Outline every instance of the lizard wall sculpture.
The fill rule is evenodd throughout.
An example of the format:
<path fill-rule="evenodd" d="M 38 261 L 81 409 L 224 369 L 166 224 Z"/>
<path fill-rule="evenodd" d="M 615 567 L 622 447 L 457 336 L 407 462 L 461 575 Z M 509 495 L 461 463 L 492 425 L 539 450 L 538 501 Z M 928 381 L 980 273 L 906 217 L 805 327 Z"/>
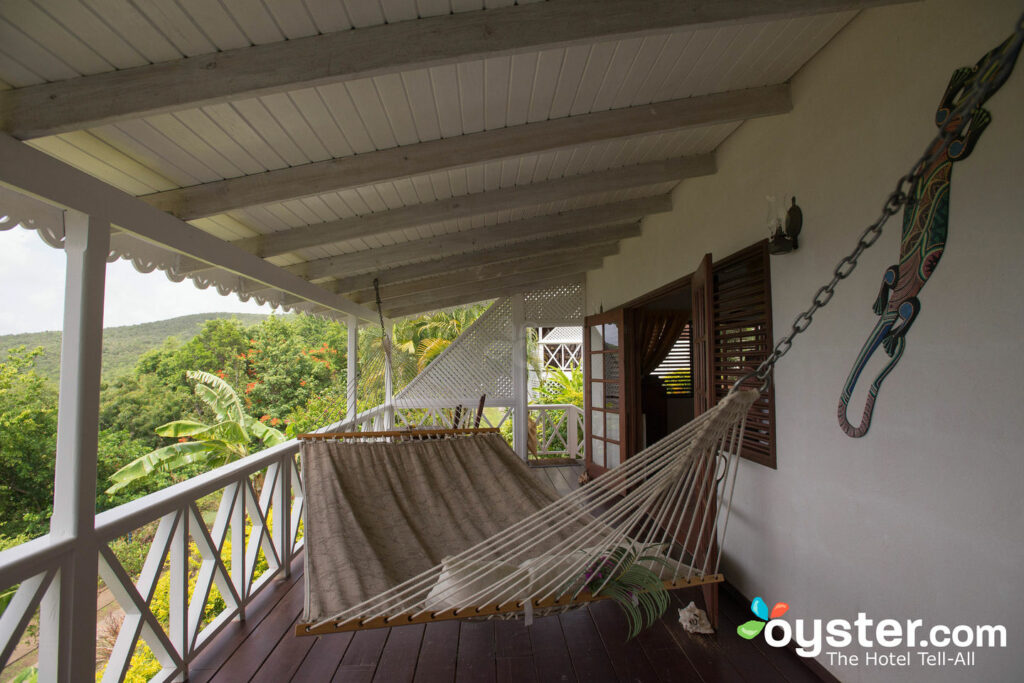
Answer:
<path fill-rule="evenodd" d="M 862 348 L 843 388 L 838 407 L 839 424 L 848 437 L 859 438 L 869 430 L 878 393 L 883 382 L 901 358 L 906 346 L 906 336 L 920 310 L 919 293 L 936 268 L 945 248 L 948 226 L 950 179 L 953 164 L 968 157 L 991 121 L 991 115 L 982 106 L 1008 79 L 1024 42 L 1024 16 L 1015 33 L 971 67 L 963 67 L 954 71 L 936 114 L 935 123 L 943 132 L 962 131 L 947 142 L 937 138 L 928 151 L 927 160 L 918 168 L 920 178 L 910 189 L 909 200 L 904 208 L 899 263 L 886 269 L 873 309 L 879 319 Z M 859 427 L 851 424 L 847 417 L 848 405 L 858 380 L 870 359 L 880 345 L 890 358 L 871 384 Z M 969 112 L 970 96 L 979 91 L 981 98 Z"/>

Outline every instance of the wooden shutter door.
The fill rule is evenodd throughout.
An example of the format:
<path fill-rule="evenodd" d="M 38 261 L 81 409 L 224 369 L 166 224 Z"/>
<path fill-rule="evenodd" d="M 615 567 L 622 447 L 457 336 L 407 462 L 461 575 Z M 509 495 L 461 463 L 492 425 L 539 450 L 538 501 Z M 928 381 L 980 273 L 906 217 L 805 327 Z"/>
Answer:
<path fill-rule="evenodd" d="M 712 264 L 711 254 L 705 254 L 700 265 L 691 277 L 692 319 L 692 360 L 694 403 L 694 412 L 695 416 L 705 412 L 716 403 L 713 378 L 713 361 L 712 334 L 714 327 Z"/>
<path fill-rule="evenodd" d="M 766 240 L 723 259 L 713 267 L 713 350 L 714 401 L 724 397 L 735 381 L 757 367 L 771 352 L 773 337 L 771 321 L 770 261 Z M 753 405 L 748 416 L 741 452 L 741 456 L 772 468 L 776 468 L 774 397 L 773 384 Z M 760 382 L 750 381 L 748 386 L 759 387 Z"/>
<path fill-rule="evenodd" d="M 705 254 L 700 265 L 691 277 L 692 314 L 691 333 L 694 403 L 694 415 L 703 414 L 715 404 L 715 392 L 713 372 L 713 332 L 715 328 L 715 316 L 713 294 L 712 261 L 711 254 Z M 688 521 L 693 514 L 699 516 L 704 509 L 717 509 L 714 483 L 714 472 L 697 472 L 698 481 L 708 481 L 704 491 L 699 491 L 692 508 L 683 511 Z M 693 555 L 694 565 L 699 567 L 710 548 L 712 558 L 717 554 L 715 529 L 703 529 L 693 546 L 685 548 Z M 702 585 L 702 592 L 709 619 L 714 627 L 718 627 L 718 584 Z"/>

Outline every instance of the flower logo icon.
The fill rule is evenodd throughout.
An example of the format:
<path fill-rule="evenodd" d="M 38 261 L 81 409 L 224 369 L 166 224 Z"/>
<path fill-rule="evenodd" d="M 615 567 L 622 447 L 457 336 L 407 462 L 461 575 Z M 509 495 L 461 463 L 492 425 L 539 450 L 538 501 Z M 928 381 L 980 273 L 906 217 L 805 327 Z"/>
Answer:
<path fill-rule="evenodd" d="M 750 620 L 738 626 L 737 631 L 738 635 L 748 640 L 752 639 L 762 632 L 766 624 L 769 620 L 778 618 L 785 614 L 789 608 L 789 604 L 782 602 L 776 603 L 770 611 L 764 599 L 760 597 L 756 597 L 751 604 L 751 610 L 758 619 Z"/>

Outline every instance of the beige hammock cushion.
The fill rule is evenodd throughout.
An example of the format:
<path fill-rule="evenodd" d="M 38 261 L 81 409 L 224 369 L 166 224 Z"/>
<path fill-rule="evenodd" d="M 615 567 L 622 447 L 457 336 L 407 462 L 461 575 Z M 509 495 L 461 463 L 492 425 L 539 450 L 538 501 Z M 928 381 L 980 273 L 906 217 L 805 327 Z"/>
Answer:
<path fill-rule="evenodd" d="M 303 475 L 307 505 L 305 529 L 306 569 L 306 600 L 303 620 L 309 622 L 329 617 L 385 591 L 504 530 L 560 498 L 553 488 L 538 481 L 498 433 L 448 439 L 391 443 L 379 442 L 312 441 L 303 443 Z M 421 599 L 427 601 L 428 593 L 443 606 L 453 605 L 518 569 L 525 556 L 511 564 L 487 568 L 445 567 L 432 589 L 426 586 Z M 473 574 L 484 578 L 470 579 L 470 585 L 458 585 Z"/>

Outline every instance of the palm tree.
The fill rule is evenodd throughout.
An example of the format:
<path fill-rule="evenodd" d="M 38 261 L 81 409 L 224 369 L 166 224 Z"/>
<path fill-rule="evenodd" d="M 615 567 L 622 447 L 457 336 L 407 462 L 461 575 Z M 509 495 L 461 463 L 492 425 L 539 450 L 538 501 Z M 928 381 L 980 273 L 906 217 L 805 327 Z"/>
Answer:
<path fill-rule="evenodd" d="M 217 376 L 207 372 L 189 371 L 186 377 L 197 382 L 194 392 L 216 415 L 217 422 L 211 425 L 193 420 L 176 420 L 158 427 L 156 431 L 160 436 L 176 438 L 177 442 L 143 455 L 129 463 L 109 477 L 113 484 L 105 493 L 111 494 L 157 470 L 174 470 L 193 463 L 202 463 L 215 468 L 249 455 L 248 445 L 254 436 L 267 448 L 283 442 L 287 439 L 282 432 L 267 426 L 244 412 L 242 401 L 229 384 Z"/>
<path fill-rule="evenodd" d="M 473 306 L 466 308 L 461 308 L 429 314 L 411 321 L 398 331 L 404 340 L 401 345 L 402 349 L 415 355 L 417 360 L 417 371 L 420 372 L 433 360 L 438 356 L 467 328 L 484 312 L 485 306 Z"/>

